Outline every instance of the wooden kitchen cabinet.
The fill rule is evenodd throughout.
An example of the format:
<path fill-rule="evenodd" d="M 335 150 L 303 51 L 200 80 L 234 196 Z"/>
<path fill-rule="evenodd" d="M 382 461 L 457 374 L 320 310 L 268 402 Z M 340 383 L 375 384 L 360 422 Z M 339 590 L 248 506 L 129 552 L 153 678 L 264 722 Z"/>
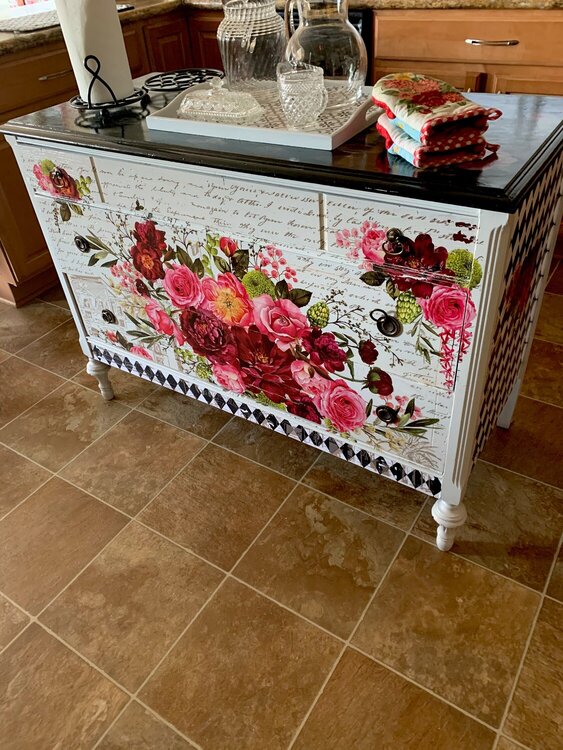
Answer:
<path fill-rule="evenodd" d="M 197 67 L 205 67 L 214 68 L 222 70 L 223 68 L 216 34 L 219 25 L 223 17 L 222 11 L 194 11 L 189 14 L 189 30 L 192 49 L 193 64 Z"/>
<path fill-rule="evenodd" d="M 158 17 L 144 26 L 144 33 L 151 71 L 160 72 L 180 69 L 192 66 L 192 58 L 190 48 L 190 42 L 186 17 L 184 13 L 180 12 Z"/>
<path fill-rule="evenodd" d="M 389 73 L 400 71 L 419 72 L 445 80 L 462 90 L 501 93 L 525 93 L 563 95 L 563 60 L 561 56 L 561 41 L 563 37 L 563 11 L 507 10 L 416 10 L 412 11 L 379 11 L 375 13 L 374 34 L 375 64 L 375 80 Z M 467 40 L 478 42 L 471 45 Z"/>

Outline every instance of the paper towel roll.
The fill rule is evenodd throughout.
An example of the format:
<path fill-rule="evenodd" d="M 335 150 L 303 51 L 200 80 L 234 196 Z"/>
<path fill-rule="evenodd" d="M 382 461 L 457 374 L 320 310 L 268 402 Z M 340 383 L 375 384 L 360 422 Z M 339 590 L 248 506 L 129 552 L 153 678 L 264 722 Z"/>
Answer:
<path fill-rule="evenodd" d="M 81 97 L 84 101 L 88 101 L 88 92 L 93 75 L 84 67 L 84 60 L 89 55 L 93 55 L 100 60 L 99 76 L 110 86 L 117 99 L 125 98 L 134 92 L 134 88 L 115 0 L 54 0 L 63 35 Z M 96 80 L 91 90 L 91 102 L 97 104 L 112 102 L 111 93 L 100 81 Z"/>

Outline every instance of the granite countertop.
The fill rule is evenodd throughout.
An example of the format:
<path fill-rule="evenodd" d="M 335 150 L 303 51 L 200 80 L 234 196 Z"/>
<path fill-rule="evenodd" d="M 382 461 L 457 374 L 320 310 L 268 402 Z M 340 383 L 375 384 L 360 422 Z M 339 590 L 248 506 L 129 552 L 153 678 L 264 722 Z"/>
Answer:
<path fill-rule="evenodd" d="M 563 9 L 563 0 L 350 0 L 349 9 L 371 9 L 375 10 L 408 9 L 495 9 L 548 10 Z M 133 10 L 119 13 L 123 24 L 169 12 L 183 7 L 204 10 L 222 10 L 222 0 L 127 0 L 135 6 Z M 0 32 L 0 56 L 57 41 L 63 39 L 59 26 L 27 34 L 13 34 Z M 276 0 L 276 5 L 283 9 L 285 3 L 281 0 Z"/>

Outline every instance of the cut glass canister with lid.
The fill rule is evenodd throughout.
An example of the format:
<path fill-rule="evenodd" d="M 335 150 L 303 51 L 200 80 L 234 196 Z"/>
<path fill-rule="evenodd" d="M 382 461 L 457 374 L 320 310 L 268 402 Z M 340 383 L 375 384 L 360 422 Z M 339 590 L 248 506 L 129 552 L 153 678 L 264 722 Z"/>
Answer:
<path fill-rule="evenodd" d="M 231 92 L 224 88 L 224 80 L 217 78 L 206 84 L 189 89 L 182 100 L 178 112 L 178 117 L 183 119 L 240 125 L 253 123 L 262 115 L 263 110 L 259 103 L 249 92 Z"/>

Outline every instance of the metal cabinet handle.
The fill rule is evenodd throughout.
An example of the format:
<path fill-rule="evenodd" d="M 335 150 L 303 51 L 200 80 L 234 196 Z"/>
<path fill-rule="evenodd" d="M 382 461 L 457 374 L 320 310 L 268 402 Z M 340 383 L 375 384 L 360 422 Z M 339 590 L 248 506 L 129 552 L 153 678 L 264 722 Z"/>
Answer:
<path fill-rule="evenodd" d="M 49 74 L 46 74 L 38 77 L 38 81 L 47 81 L 55 79 L 61 78 L 71 73 L 72 73 L 72 69 L 66 69 L 64 70 Z"/>
<path fill-rule="evenodd" d="M 400 321 L 395 317 L 380 309 L 374 309 L 369 314 L 374 321 L 380 333 L 387 337 L 395 338 L 401 335 L 403 331 L 403 327 Z"/>
<path fill-rule="evenodd" d="M 102 319 L 107 323 L 111 324 L 115 324 L 117 321 L 117 319 L 115 315 L 112 311 L 107 309 L 103 309 L 101 315 L 102 315 Z"/>
<path fill-rule="evenodd" d="M 465 39 L 465 43 L 470 45 L 477 46 L 515 46 L 519 44 L 519 40 L 515 39 L 503 40 L 492 40 L 474 39 L 468 38 L 470 39 Z"/>
<path fill-rule="evenodd" d="M 76 246 L 80 252 L 85 253 L 89 252 L 91 248 L 89 241 L 81 235 L 76 235 L 74 238 L 75 247 Z"/>

